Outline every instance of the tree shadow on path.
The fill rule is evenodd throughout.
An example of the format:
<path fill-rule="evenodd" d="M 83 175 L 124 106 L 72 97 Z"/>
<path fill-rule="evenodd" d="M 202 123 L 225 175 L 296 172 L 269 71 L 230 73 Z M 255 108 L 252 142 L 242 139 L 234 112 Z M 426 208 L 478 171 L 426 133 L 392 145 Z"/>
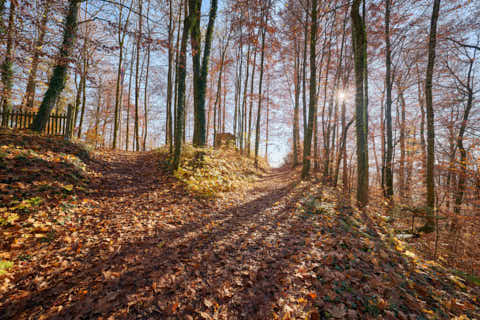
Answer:
<path fill-rule="evenodd" d="M 244 292 L 247 297 L 253 292 L 262 291 L 252 287 L 253 281 L 268 279 L 243 279 L 246 267 L 257 265 L 267 266 L 273 264 L 274 268 L 281 268 L 281 259 L 290 257 L 292 253 L 286 247 L 291 229 L 277 228 L 289 218 L 287 207 L 280 210 L 270 209 L 292 191 L 297 182 L 292 182 L 274 189 L 249 202 L 206 215 L 172 230 L 159 227 L 154 235 L 135 242 L 124 242 L 119 250 L 105 254 L 108 250 L 100 245 L 92 248 L 80 266 L 69 267 L 52 276 L 45 287 L 34 283 L 35 272 L 22 276 L 23 282 L 17 286 L 16 295 L 0 299 L 0 313 L 7 319 L 21 319 L 42 315 L 46 318 L 67 318 L 83 319 L 101 316 L 105 318 L 111 315 L 135 318 L 141 315 L 147 318 L 183 318 L 189 315 L 198 318 L 198 311 L 206 308 L 204 298 L 209 297 L 222 304 L 225 312 L 241 317 L 258 309 L 259 304 L 255 296 L 241 303 L 228 297 L 229 293 L 221 295 L 220 291 Z M 276 231 L 277 248 L 264 247 L 265 243 Z M 265 275 L 265 271 L 257 271 L 249 274 Z M 268 289 L 279 288 L 279 284 L 272 284 Z M 118 174 L 125 174 L 120 166 Z"/>

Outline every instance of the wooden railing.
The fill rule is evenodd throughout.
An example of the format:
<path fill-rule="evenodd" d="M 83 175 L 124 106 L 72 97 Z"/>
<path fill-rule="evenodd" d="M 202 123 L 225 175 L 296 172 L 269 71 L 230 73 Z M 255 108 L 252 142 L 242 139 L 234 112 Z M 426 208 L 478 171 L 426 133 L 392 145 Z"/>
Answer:
<path fill-rule="evenodd" d="M 69 105 L 67 113 L 52 113 L 49 118 L 45 128 L 41 134 L 52 136 L 63 136 L 69 139 L 72 135 L 73 129 L 72 116 L 73 118 L 73 107 Z M 36 115 L 35 112 L 20 110 L 8 110 L 6 111 L 0 110 L 0 117 L 1 127 L 22 130 L 28 129 L 32 123 Z"/>

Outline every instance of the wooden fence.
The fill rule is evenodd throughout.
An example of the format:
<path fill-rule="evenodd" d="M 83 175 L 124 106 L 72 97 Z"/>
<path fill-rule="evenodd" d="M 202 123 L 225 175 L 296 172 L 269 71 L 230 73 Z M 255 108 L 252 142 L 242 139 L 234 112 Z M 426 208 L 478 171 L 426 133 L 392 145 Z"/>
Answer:
<path fill-rule="evenodd" d="M 73 130 L 73 125 L 72 121 L 73 113 L 72 106 L 69 106 L 67 113 L 52 113 L 50 116 L 45 128 L 41 134 L 52 136 L 63 136 L 67 138 L 71 138 Z M 1 127 L 21 130 L 28 129 L 36 116 L 35 112 L 20 110 L 8 110 L 5 112 L 0 110 Z"/>

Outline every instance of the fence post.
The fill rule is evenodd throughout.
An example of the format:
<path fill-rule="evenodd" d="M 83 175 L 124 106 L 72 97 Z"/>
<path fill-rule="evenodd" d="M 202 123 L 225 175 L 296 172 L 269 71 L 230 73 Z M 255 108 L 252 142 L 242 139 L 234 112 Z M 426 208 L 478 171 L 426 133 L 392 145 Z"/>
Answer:
<path fill-rule="evenodd" d="M 66 125 L 65 136 L 64 134 L 65 139 L 69 140 L 72 138 L 73 134 L 73 105 L 71 104 L 68 105 L 67 114 Z"/>

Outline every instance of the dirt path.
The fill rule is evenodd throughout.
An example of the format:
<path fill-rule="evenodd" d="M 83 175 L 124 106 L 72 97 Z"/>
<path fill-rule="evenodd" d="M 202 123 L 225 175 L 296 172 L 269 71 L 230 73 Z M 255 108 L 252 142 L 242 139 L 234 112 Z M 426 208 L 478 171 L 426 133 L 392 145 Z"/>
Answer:
<path fill-rule="evenodd" d="M 94 190 L 88 198 L 82 199 L 72 213 L 72 225 L 81 224 L 89 226 L 82 231 L 72 226 L 62 239 L 52 244 L 48 254 L 38 258 L 40 269 L 28 270 L 17 276 L 15 288 L 0 300 L 0 312 L 10 318 L 73 318 L 77 319 L 98 318 L 185 319 L 214 317 L 227 319 L 265 319 L 280 311 L 277 303 L 285 294 L 286 278 L 291 276 L 293 266 L 298 264 L 298 245 L 304 238 L 298 220 L 292 216 L 295 180 L 287 173 L 272 172 L 243 194 L 231 194 L 217 204 L 188 197 L 178 183 L 158 171 L 156 161 L 150 155 L 118 154 L 106 154 L 104 159 L 96 162 L 96 171 L 100 174 L 93 186 Z"/>
<path fill-rule="evenodd" d="M 384 228 L 371 220 L 376 214 L 366 215 L 335 203 L 338 196 L 335 190 L 311 183 L 300 183 L 294 174 L 286 172 L 270 172 L 248 189 L 228 194 L 217 201 L 197 200 L 186 193 L 177 181 L 160 170 L 158 160 L 150 154 L 106 153 L 90 164 L 94 178 L 89 185 L 90 193 L 71 194 L 70 202 L 50 209 L 51 238 L 30 239 L 35 252 L 27 251 L 32 257 L 22 262 L 17 259 L 13 276 L 0 283 L 0 319 L 334 319 L 447 319 L 465 315 L 462 319 L 480 319 L 479 288 L 467 286 L 447 270 L 434 263 L 420 260 L 401 243 L 389 238 Z M 299 199 L 314 193 L 321 209 L 314 214 L 297 209 Z"/>

